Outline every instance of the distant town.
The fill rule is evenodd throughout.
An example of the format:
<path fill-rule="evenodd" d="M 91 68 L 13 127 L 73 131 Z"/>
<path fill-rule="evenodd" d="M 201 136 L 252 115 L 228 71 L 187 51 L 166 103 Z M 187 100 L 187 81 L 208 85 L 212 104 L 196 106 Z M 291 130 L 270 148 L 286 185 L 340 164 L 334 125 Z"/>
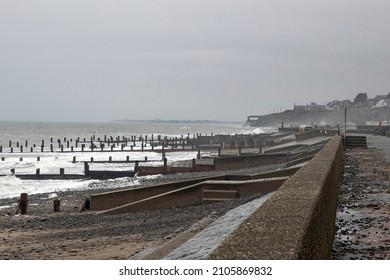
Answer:
<path fill-rule="evenodd" d="M 335 126 L 339 126 L 343 124 L 345 108 L 347 111 L 347 120 L 349 125 L 367 125 L 369 126 L 390 125 L 390 93 L 386 95 L 378 95 L 372 98 L 365 93 L 358 93 L 353 101 L 349 100 L 335 100 L 330 102 L 325 105 L 321 105 L 314 102 L 306 105 L 300 105 L 294 104 L 293 109 L 282 112 L 265 115 L 250 115 L 247 119 L 246 125 L 258 127 L 267 126 L 294 125 L 309 124 Z"/>

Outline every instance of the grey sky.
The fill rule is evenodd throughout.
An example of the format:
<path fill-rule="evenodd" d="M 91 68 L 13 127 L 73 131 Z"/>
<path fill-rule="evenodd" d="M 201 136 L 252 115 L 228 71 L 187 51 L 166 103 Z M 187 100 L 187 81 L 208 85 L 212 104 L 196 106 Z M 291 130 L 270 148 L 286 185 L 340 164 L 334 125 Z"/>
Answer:
<path fill-rule="evenodd" d="M 313 102 L 324 103 L 337 99 L 352 99 L 361 91 L 371 96 L 390 93 L 390 1 L 331 0 L 325 1 L 301 0 L 288 1 L 242 0 L 154 0 L 57 0 L 0 0 L 0 120 L 108 121 L 119 118 L 138 119 L 194 119 L 245 120 L 247 115 L 272 113 L 275 108 L 291 109 L 294 103 L 303 104 Z"/>

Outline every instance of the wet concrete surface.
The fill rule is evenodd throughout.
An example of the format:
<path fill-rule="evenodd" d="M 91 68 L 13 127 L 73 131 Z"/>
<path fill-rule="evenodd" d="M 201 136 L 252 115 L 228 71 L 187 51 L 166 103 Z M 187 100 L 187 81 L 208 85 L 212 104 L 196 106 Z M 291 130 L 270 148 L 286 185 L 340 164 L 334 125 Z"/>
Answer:
<path fill-rule="evenodd" d="M 340 188 L 339 203 L 336 221 L 334 246 L 333 247 L 333 259 L 386 260 L 390 259 L 390 156 L 390 138 L 379 136 L 368 136 L 368 149 L 353 149 L 345 151 L 345 162 L 343 176 Z"/>

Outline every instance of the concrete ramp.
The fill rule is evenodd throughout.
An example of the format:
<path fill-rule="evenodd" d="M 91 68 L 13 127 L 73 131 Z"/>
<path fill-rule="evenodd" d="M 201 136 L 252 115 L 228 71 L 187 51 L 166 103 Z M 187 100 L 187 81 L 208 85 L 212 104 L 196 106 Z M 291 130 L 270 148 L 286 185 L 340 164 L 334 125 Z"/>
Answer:
<path fill-rule="evenodd" d="M 219 202 L 257 193 L 267 194 L 278 189 L 289 177 L 279 177 L 281 178 L 262 179 L 243 181 L 227 181 L 215 180 L 207 181 L 184 187 L 149 197 L 130 203 L 99 212 L 99 214 L 119 214 L 131 212 L 146 211 L 151 211 L 167 209 L 176 207 L 180 207 L 205 203 Z M 206 200 L 204 200 L 204 193 L 206 193 Z"/>

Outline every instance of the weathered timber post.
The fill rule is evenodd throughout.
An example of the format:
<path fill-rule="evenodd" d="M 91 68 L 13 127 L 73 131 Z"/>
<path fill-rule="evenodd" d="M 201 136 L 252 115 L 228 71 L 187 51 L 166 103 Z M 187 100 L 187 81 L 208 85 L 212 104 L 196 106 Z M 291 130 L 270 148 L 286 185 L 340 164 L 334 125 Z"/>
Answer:
<path fill-rule="evenodd" d="M 73 156 L 73 158 L 72 162 L 75 163 L 76 163 L 76 156 Z"/>
<path fill-rule="evenodd" d="M 60 200 L 58 199 L 54 199 L 53 204 L 53 211 L 56 212 L 60 212 Z"/>
<path fill-rule="evenodd" d="M 134 172 L 137 173 L 139 169 L 139 163 L 138 159 L 135 163 Z"/>
<path fill-rule="evenodd" d="M 94 160 L 93 156 L 92 158 L 91 156 L 90 161 L 93 162 Z"/>
<path fill-rule="evenodd" d="M 61 146 L 61 152 L 63 152 L 63 148 L 64 148 L 62 144 Z"/>
<path fill-rule="evenodd" d="M 5 161 L 5 157 L 2 157 L 2 161 Z"/>
<path fill-rule="evenodd" d="M 13 148 L 11 146 L 10 151 L 12 154 L 13 152 Z"/>
<path fill-rule="evenodd" d="M 22 156 L 19 160 L 19 161 L 23 161 L 23 157 Z"/>
<path fill-rule="evenodd" d="M 9 148 L 13 147 L 12 146 L 12 141 L 10 139 L 9 144 Z"/>
<path fill-rule="evenodd" d="M 60 172 L 59 179 L 63 180 L 65 176 L 65 169 L 64 168 L 60 168 Z"/>
<path fill-rule="evenodd" d="M 199 159 L 200 161 L 201 157 L 200 149 L 198 149 L 197 159 Z"/>
<path fill-rule="evenodd" d="M 112 156 L 109 156 L 109 162 L 112 162 Z"/>
<path fill-rule="evenodd" d="M 41 145 L 41 152 L 43 152 L 44 147 L 45 146 Z"/>
<path fill-rule="evenodd" d="M 89 177 L 89 167 L 88 162 L 84 162 L 84 173 L 85 177 Z"/>
<path fill-rule="evenodd" d="M 129 156 L 126 156 L 126 161 L 129 162 L 130 158 Z"/>
<path fill-rule="evenodd" d="M 23 153 L 23 146 L 20 146 L 20 153 Z"/>
<path fill-rule="evenodd" d="M 85 198 L 81 206 L 79 211 L 80 213 L 84 211 L 89 210 L 91 209 L 91 205 L 90 198 L 89 196 L 85 196 Z"/>
<path fill-rule="evenodd" d="M 36 177 L 38 177 L 39 179 L 40 173 L 40 168 L 37 168 L 36 171 Z"/>
<path fill-rule="evenodd" d="M 30 147 L 30 151 L 32 154 L 33 150 L 33 147 Z"/>
<path fill-rule="evenodd" d="M 192 168 L 195 169 L 196 167 L 196 159 L 192 159 Z"/>
<path fill-rule="evenodd" d="M 0 146 L 0 153 L 2 153 L 2 146 Z"/>
<path fill-rule="evenodd" d="M 164 174 L 166 174 L 168 170 L 167 163 L 167 158 L 164 158 Z"/>
<path fill-rule="evenodd" d="M 218 148 L 218 157 L 221 157 L 221 148 Z"/>
<path fill-rule="evenodd" d="M 18 215 L 19 209 L 22 215 L 23 215 L 27 214 L 28 198 L 28 194 L 26 193 L 22 193 L 19 200 L 14 212 L 15 216 L 17 213 Z"/>
<path fill-rule="evenodd" d="M 28 145 L 28 140 L 26 140 L 25 142 L 25 146 L 27 149 Z"/>

